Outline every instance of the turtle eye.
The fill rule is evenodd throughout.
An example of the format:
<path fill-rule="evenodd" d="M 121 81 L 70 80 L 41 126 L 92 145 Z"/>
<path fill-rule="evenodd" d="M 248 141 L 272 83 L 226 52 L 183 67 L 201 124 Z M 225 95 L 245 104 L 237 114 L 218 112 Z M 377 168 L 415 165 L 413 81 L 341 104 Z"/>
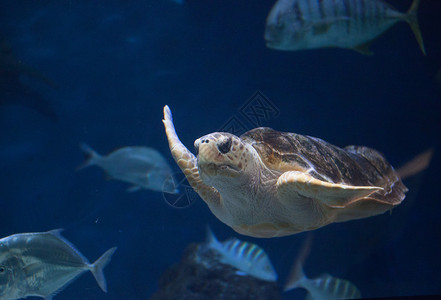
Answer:
<path fill-rule="evenodd" d="M 223 154 L 225 154 L 229 152 L 232 144 L 232 140 L 231 138 L 227 138 L 223 140 L 218 144 L 217 145 L 218 150 Z"/>

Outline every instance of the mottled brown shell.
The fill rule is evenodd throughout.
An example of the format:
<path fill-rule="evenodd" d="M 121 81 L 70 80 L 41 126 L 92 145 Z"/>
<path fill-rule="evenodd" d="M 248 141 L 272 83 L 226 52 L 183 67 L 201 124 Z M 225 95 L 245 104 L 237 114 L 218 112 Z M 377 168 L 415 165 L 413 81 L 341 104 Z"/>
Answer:
<path fill-rule="evenodd" d="M 393 168 L 379 152 L 370 148 L 361 146 L 348 146 L 343 149 L 317 138 L 291 133 L 279 132 L 269 128 L 260 127 L 244 133 L 240 138 L 245 142 L 250 144 L 256 149 L 265 165 L 270 169 L 281 172 L 292 171 L 298 171 L 305 172 L 317 179 L 332 183 L 356 186 L 373 186 L 382 187 L 384 190 L 373 193 L 368 197 L 373 200 L 394 205 L 398 204 L 404 199 L 407 189 Z"/>

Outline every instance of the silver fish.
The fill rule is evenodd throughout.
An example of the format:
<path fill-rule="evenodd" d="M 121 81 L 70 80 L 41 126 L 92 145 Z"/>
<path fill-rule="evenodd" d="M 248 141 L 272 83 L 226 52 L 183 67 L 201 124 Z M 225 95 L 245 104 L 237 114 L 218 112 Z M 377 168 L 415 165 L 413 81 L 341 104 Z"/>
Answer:
<path fill-rule="evenodd" d="M 47 232 L 35 233 L 26 233 L 16 234 L 0 239 L 0 299 L 4 300 L 17 299 L 33 296 L 43 297 L 47 300 L 51 299 L 55 294 L 59 292 L 84 272 L 91 271 L 103 292 L 107 291 L 106 281 L 103 273 L 103 269 L 110 261 L 112 254 L 116 251 L 116 247 L 109 249 L 97 260 L 92 264 L 72 245 L 60 235 L 60 229 Z"/>
<path fill-rule="evenodd" d="M 79 169 L 94 165 L 101 167 L 110 178 L 116 179 L 133 184 L 127 191 L 136 191 L 140 189 L 146 189 L 174 194 L 179 192 L 176 187 L 171 168 L 163 156 L 156 150 L 152 148 L 137 146 L 120 148 L 105 156 L 101 156 L 86 144 L 80 144 L 80 148 L 88 157 L 85 163 L 78 168 Z"/>
<path fill-rule="evenodd" d="M 277 275 L 267 255 L 264 250 L 255 244 L 238 240 L 234 238 L 220 243 L 209 228 L 207 228 L 207 238 L 203 249 L 210 249 L 216 251 L 220 256 L 220 261 L 237 269 L 245 274 L 264 280 L 273 282 L 277 280 Z"/>
<path fill-rule="evenodd" d="M 367 55 L 373 54 L 369 49 L 371 42 L 396 23 L 402 21 L 407 22 L 414 33 L 423 53 L 426 54 L 418 22 L 417 13 L 420 0 L 414 0 L 407 13 L 399 12 L 390 5 L 380 0 L 278 0 L 271 10 L 267 18 L 265 33 L 265 38 L 267 47 L 280 50 L 296 50 L 335 47 L 351 49 Z"/>

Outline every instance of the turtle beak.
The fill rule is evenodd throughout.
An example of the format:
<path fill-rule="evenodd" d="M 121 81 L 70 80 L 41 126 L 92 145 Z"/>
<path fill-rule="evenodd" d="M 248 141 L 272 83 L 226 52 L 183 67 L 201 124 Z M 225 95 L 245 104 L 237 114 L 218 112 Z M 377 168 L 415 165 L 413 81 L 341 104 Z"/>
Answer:
<path fill-rule="evenodd" d="M 194 146 L 197 153 L 197 155 L 199 163 L 212 162 L 218 162 L 221 158 L 218 150 L 214 141 L 208 138 L 200 138 L 195 141 Z"/>
<path fill-rule="evenodd" d="M 240 171 L 234 164 L 229 163 L 225 156 L 230 154 L 233 143 L 232 137 L 226 136 L 215 139 L 209 136 L 204 136 L 204 137 L 197 139 L 194 144 L 197 155 L 198 167 L 202 175 L 210 177 L 219 176 L 237 177 Z"/>

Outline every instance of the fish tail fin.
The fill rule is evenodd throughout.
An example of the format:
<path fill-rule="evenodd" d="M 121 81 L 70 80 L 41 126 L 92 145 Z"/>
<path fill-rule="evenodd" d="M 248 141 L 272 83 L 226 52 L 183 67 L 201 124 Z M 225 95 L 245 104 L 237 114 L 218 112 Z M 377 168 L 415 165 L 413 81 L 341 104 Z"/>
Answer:
<path fill-rule="evenodd" d="M 90 264 L 91 271 L 101 289 L 105 292 L 107 292 L 107 285 L 105 277 L 103 271 L 104 267 L 110 262 L 111 258 L 115 251 L 116 251 L 117 247 L 113 247 L 107 251 L 91 265 Z"/>
<path fill-rule="evenodd" d="M 86 158 L 85 162 L 76 168 L 77 171 L 89 166 L 93 164 L 96 159 L 100 157 L 101 156 L 88 145 L 84 143 L 80 143 L 80 148 L 81 150 L 84 154 Z"/>
<path fill-rule="evenodd" d="M 425 56 L 427 54 L 426 53 L 423 40 L 420 29 L 418 21 L 418 10 L 420 2 L 420 0 L 414 0 L 410 8 L 405 16 L 405 20 L 410 26 L 422 51 Z"/>
<path fill-rule="evenodd" d="M 303 270 L 303 265 L 310 251 L 312 242 L 312 236 L 313 235 L 309 234 L 306 239 L 300 253 L 297 258 L 293 266 L 290 274 L 287 281 L 284 286 L 284 291 L 288 291 L 296 288 L 301 287 L 301 283 L 306 277 Z"/>
<path fill-rule="evenodd" d="M 433 148 L 431 148 L 421 153 L 408 162 L 403 165 L 397 169 L 397 172 L 401 179 L 404 179 L 410 177 L 419 173 L 426 169 L 429 165 L 433 154 Z"/>

